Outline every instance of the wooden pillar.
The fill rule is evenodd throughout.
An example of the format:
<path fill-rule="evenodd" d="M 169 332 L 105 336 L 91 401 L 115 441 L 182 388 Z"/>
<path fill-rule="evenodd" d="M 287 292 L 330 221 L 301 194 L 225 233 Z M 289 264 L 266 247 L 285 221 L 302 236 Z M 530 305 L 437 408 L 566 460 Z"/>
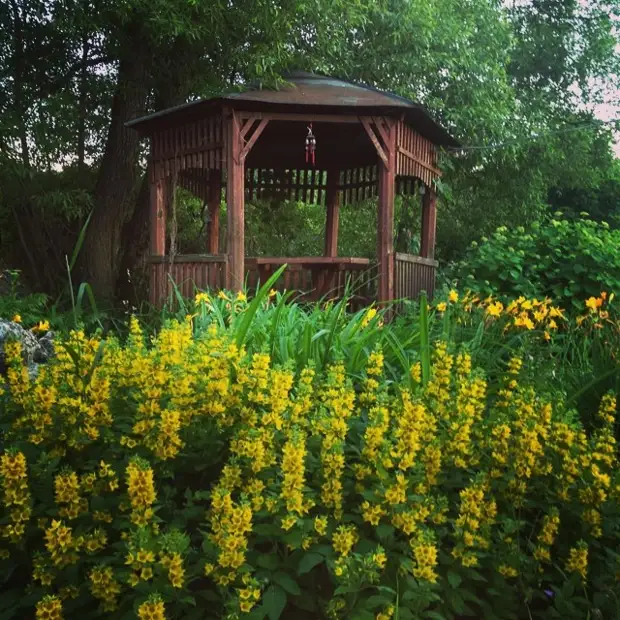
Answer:
<path fill-rule="evenodd" d="M 166 211 L 165 188 L 165 180 L 161 177 L 158 165 L 153 167 L 151 171 L 150 192 L 150 253 L 154 256 L 165 256 L 166 230 Z"/>
<path fill-rule="evenodd" d="M 336 257 L 338 253 L 339 210 L 338 188 L 340 173 L 339 169 L 330 169 L 327 173 L 327 182 L 326 205 L 327 209 L 326 218 L 326 225 L 325 246 L 324 255 L 327 257 Z"/>
<path fill-rule="evenodd" d="M 389 123 L 386 129 L 388 144 L 384 145 L 385 159 L 380 156 L 378 164 L 378 218 L 377 233 L 378 283 L 378 302 L 388 302 L 394 299 L 394 211 L 396 155 L 396 128 L 393 123 Z"/>
<path fill-rule="evenodd" d="M 215 255 L 219 254 L 219 223 L 220 213 L 221 191 L 221 174 L 220 170 L 213 169 L 209 171 L 208 194 L 208 210 L 209 214 L 208 231 L 207 237 L 208 241 L 208 246 L 207 250 L 209 254 Z"/>
<path fill-rule="evenodd" d="M 149 221 L 149 247 L 151 256 L 165 256 L 166 248 L 166 197 L 165 193 L 166 185 L 165 180 L 162 176 L 162 169 L 157 165 L 151 164 L 149 172 L 150 178 Z M 158 271 L 158 264 L 153 262 L 150 266 L 150 289 L 149 293 L 150 301 L 153 305 L 159 304 L 161 295 L 160 290 L 162 283 L 158 281 L 157 273 Z"/>
<path fill-rule="evenodd" d="M 242 144 L 240 129 L 240 121 L 236 111 L 232 110 L 228 122 L 227 157 L 227 220 L 228 228 L 227 232 L 228 248 L 228 278 L 227 287 L 234 291 L 239 291 L 243 288 L 245 274 L 244 257 L 244 164 L 241 156 Z"/>
<path fill-rule="evenodd" d="M 435 252 L 436 226 L 436 193 L 432 187 L 426 186 L 422 202 L 422 213 L 421 236 L 420 255 L 423 257 L 433 259 Z"/>

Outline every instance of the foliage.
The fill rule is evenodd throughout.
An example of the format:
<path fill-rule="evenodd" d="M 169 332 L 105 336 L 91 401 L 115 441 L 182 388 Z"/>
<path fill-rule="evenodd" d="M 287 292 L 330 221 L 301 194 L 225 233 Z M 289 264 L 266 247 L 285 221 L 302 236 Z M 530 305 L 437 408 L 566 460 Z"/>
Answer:
<path fill-rule="evenodd" d="M 510 221 L 525 225 L 540 215 L 550 197 L 555 205 L 558 194 L 617 198 L 617 186 L 610 182 L 612 126 L 594 122 L 592 107 L 604 100 L 611 79 L 618 74 L 614 20 L 618 13 L 617 1 L 544 0 L 514 4 L 475 0 L 465 5 L 457 0 L 390 0 L 385 2 L 303 1 L 288 4 L 176 1 L 11 0 L 0 7 L 0 180 L 12 179 L 14 167 L 58 181 L 59 170 L 72 167 L 78 172 L 67 176 L 71 186 L 47 187 L 44 198 L 29 183 L 10 182 L 8 194 L 0 197 L 0 232 L 4 262 L 22 269 L 37 289 L 56 293 L 59 284 L 52 274 L 60 255 L 53 240 L 58 238 L 63 249 L 71 246 L 79 231 L 86 204 L 94 205 L 93 226 L 88 233 L 84 256 L 90 284 L 110 297 L 110 287 L 140 260 L 134 249 L 147 225 L 144 210 L 145 185 L 139 192 L 144 150 L 123 123 L 145 113 L 235 88 L 252 81 L 274 86 L 282 70 L 303 69 L 333 74 L 416 98 L 466 145 L 445 171 L 438 237 L 441 258 L 456 259 L 472 239 Z M 311 230 L 316 221 L 311 209 L 296 207 L 279 216 L 304 223 L 299 230 Z M 357 252 L 357 232 L 363 233 L 363 248 L 371 248 L 370 236 L 359 230 L 354 216 L 350 241 Z M 273 237 L 263 226 L 255 247 L 270 247 Z M 30 235 L 38 239 L 30 258 L 24 244 Z M 27 213 L 23 232 L 15 215 Z M 300 240 L 301 249 L 309 247 L 310 238 Z"/>
<path fill-rule="evenodd" d="M 581 307 L 570 314 L 548 300 L 520 297 L 516 299 L 494 296 L 483 298 L 471 292 L 461 295 L 452 290 L 444 300 L 435 303 L 435 310 L 441 318 L 434 330 L 452 342 L 466 346 L 475 364 L 485 369 L 493 391 L 495 376 L 500 373 L 507 356 L 528 350 L 535 351 L 522 373 L 526 373 L 527 381 L 540 393 L 551 395 L 559 393 L 578 410 L 580 419 L 588 426 L 594 418 L 596 405 L 608 390 L 620 390 L 620 365 L 617 355 L 620 345 L 620 313 L 614 295 L 605 293 L 580 302 Z"/>
<path fill-rule="evenodd" d="M 19 272 L 12 270 L 8 270 L 0 273 L 0 318 L 5 318 L 9 320 L 15 320 L 21 323 L 22 321 L 28 324 L 35 324 L 44 319 L 45 314 L 47 311 L 47 297 L 43 294 L 30 294 L 24 295 L 20 289 L 19 276 Z"/>
<path fill-rule="evenodd" d="M 600 292 L 617 290 L 620 285 L 620 253 L 618 249 L 620 241 L 620 230 L 610 228 L 607 223 L 590 220 L 585 213 L 579 219 L 563 219 L 559 212 L 555 217 L 536 222 L 527 228 L 518 226 L 514 228 L 500 227 L 487 239 L 472 244 L 465 257 L 454 269 L 453 274 L 462 287 L 484 296 L 499 294 L 514 298 L 521 296 L 549 297 L 566 307 L 579 307 L 584 298 L 598 296 Z"/>
<path fill-rule="evenodd" d="M 132 318 L 127 341 L 75 331 L 58 339 L 56 357 L 33 378 L 23 368 L 18 344 L 6 345 L 9 370 L 0 395 L 2 514 L 3 611 L 8 618 L 38 611 L 38 617 L 111 614 L 120 617 L 211 617 L 452 618 L 573 618 L 618 616 L 618 470 L 614 434 L 615 398 L 604 394 L 587 431 L 551 380 L 547 367 L 571 321 L 551 301 L 519 300 L 513 306 L 452 292 L 430 312 L 421 304 L 419 323 L 410 316 L 387 325 L 373 307 L 347 316 L 344 302 L 306 308 L 264 288 L 250 305 L 242 295 L 198 293 L 147 340 L 137 320 Z M 610 297 L 588 300 L 587 311 L 573 328 L 595 333 L 618 327 Z"/>

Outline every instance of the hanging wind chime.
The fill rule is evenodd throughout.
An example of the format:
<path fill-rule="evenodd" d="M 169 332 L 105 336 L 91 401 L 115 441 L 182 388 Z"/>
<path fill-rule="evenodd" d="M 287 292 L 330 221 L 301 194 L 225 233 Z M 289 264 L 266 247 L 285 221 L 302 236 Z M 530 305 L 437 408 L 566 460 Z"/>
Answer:
<path fill-rule="evenodd" d="M 305 157 L 306 163 L 311 162 L 312 166 L 315 166 L 316 139 L 313 133 L 312 128 L 312 121 L 307 128 L 308 131 L 305 142 Z"/>

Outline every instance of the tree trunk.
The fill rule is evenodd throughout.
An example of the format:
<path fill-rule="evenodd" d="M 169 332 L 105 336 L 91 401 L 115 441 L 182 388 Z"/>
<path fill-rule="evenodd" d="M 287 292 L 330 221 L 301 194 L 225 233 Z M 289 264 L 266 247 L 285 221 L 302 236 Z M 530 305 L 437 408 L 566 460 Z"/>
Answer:
<path fill-rule="evenodd" d="M 146 291 L 140 276 L 140 265 L 149 251 L 149 208 L 150 190 L 148 173 L 143 176 L 133 213 L 123 229 L 122 256 L 116 291 L 119 299 L 128 301 L 137 306 L 140 301 L 146 298 Z M 166 54 L 160 49 L 160 57 L 166 70 L 157 67 L 153 72 L 156 77 L 154 84 L 155 93 L 154 102 L 154 110 L 161 110 L 184 103 L 191 90 L 191 77 L 196 65 L 196 60 L 199 56 L 200 50 L 194 48 L 186 40 L 176 40 Z"/>
<path fill-rule="evenodd" d="M 132 216 L 135 206 L 135 198 L 140 172 L 138 167 L 139 141 L 137 132 L 125 127 L 125 122 L 144 114 L 149 91 L 151 59 L 147 45 L 139 28 L 135 28 L 131 43 L 119 63 L 117 87 L 112 106 L 110 127 L 95 192 L 95 205 L 93 215 L 86 234 L 84 260 L 85 276 L 98 297 L 106 301 L 113 300 L 121 262 L 122 252 L 123 226 Z"/>
<path fill-rule="evenodd" d="M 16 0 L 11 0 L 10 4 L 12 9 L 13 17 L 13 104 L 18 124 L 19 139 L 21 148 L 22 162 L 26 168 L 30 168 L 30 159 L 25 116 L 25 107 L 24 86 L 26 67 L 24 29 L 24 20 L 21 12 Z"/>
<path fill-rule="evenodd" d="M 84 168 L 85 162 L 86 126 L 87 105 L 88 71 L 88 65 L 89 41 L 87 35 L 82 38 L 82 50 L 80 71 L 79 86 L 78 134 L 77 149 L 78 165 L 81 170 Z"/>

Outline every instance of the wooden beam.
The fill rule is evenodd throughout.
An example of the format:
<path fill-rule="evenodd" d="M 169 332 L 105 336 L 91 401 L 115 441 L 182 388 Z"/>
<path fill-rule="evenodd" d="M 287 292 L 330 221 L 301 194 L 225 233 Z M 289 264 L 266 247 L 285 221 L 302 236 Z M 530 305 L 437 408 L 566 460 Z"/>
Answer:
<path fill-rule="evenodd" d="M 389 166 L 388 154 L 384 150 L 379 141 L 372 127 L 370 122 L 367 118 L 361 117 L 360 119 L 364 128 L 376 149 L 378 155 L 382 161 L 385 167 Z"/>
<path fill-rule="evenodd" d="M 387 128 L 387 135 L 386 152 L 387 163 L 378 166 L 379 184 L 377 247 L 378 263 L 378 301 L 385 303 L 394 300 L 394 204 L 396 161 L 396 126 L 392 121 Z"/>
<path fill-rule="evenodd" d="M 339 204 L 338 189 L 340 178 L 340 170 L 333 168 L 327 172 L 326 217 L 326 225 L 325 246 L 324 255 L 327 257 L 336 257 L 338 253 L 339 212 Z"/>
<path fill-rule="evenodd" d="M 437 168 L 433 166 L 429 163 L 422 160 L 416 156 L 408 150 L 404 148 L 399 146 L 398 148 L 398 152 L 404 155 L 408 158 L 430 171 L 437 176 L 441 176 L 441 171 Z"/>
<path fill-rule="evenodd" d="M 243 140 L 255 122 L 255 119 L 251 118 L 247 120 L 246 119 L 240 127 L 240 135 Z"/>
<path fill-rule="evenodd" d="M 244 165 L 241 154 L 240 117 L 233 109 L 227 121 L 228 127 L 227 154 L 227 190 L 228 246 L 227 251 L 229 256 L 227 286 L 234 291 L 240 291 L 243 286 L 245 274 L 244 257 Z"/>
<path fill-rule="evenodd" d="M 387 130 L 382 126 L 385 122 L 387 125 L 385 118 L 379 117 L 372 117 L 372 120 L 376 127 L 384 144 L 388 144 L 389 140 L 389 136 Z"/>
<path fill-rule="evenodd" d="M 208 205 L 209 219 L 207 233 L 207 250 L 209 254 L 215 255 L 219 254 L 219 223 L 220 213 L 221 191 L 221 175 L 219 170 L 210 170 L 209 177 L 208 200 Z"/>
<path fill-rule="evenodd" d="M 260 136 L 264 130 L 269 121 L 268 119 L 262 119 L 249 139 L 245 144 L 240 154 L 240 157 L 243 163 L 256 141 Z"/>
<path fill-rule="evenodd" d="M 436 193 L 432 187 L 426 186 L 425 193 L 423 197 L 421 234 L 421 246 L 420 255 L 425 258 L 434 259 L 436 236 Z"/>

